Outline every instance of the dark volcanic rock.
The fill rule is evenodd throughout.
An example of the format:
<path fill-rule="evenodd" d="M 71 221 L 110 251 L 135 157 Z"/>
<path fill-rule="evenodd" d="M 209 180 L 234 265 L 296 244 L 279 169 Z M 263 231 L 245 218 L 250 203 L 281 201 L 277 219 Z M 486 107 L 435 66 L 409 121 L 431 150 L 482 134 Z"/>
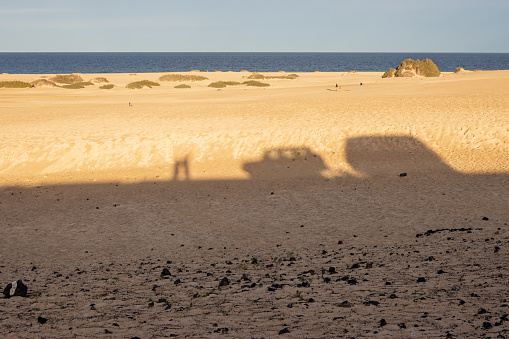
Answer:
<path fill-rule="evenodd" d="M 46 323 L 48 319 L 47 319 L 43 317 L 39 316 L 37 319 L 37 320 L 40 324 L 44 324 Z"/>
<path fill-rule="evenodd" d="M 168 268 L 164 268 L 161 273 L 161 277 L 170 276 L 171 276 L 171 274 Z"/>
<path fill-rule="evenodd" d="M 26 285 L 21 281 L 23 280 L 18 280 L 16 281 L 8 284 L 5 288 L 3 292 L 5 298 L 9 298 L 15 296 L 27 297 L 27 293 L 28 289 Z"/>
<path fill-rule="evenodd" d="M 484 322 L 483 324 L 483 328 L 486 329 L 490 329 L 494 326 L 489 322 Z"/>
<path fill-rule="evenodd" d="M 230 283 L 229 279 L 226 277 L 225 277 L 220 281 L 219 286 L 221 287 L 229 285 Z"/>
<path fill-rule="evenodd" d="M 290 333 L 290 331 L 288 327 L 285 328 L 281 330 L 280 330 L 278 334 L 280 335 Z"/>
<path fill-rule="evenodd" d="M 339 307 L 348 308 L 353 307 L 353 304 L 347 301 L 343 301 L 343 302 L 337 305 Z"/>

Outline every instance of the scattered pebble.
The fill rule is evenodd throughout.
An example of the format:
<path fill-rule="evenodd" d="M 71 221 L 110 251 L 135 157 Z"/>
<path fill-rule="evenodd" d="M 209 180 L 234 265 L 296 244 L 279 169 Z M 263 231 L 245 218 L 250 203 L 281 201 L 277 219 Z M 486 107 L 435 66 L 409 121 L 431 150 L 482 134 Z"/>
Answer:
<path fill-rule="evenodd" d="M 290 331 L 288 327 L 283 328 L 282 330 L 280 330 L 278 334 L 280 335 L 290 333 Z"/>
<path fill-rule="evenodd" d="M 220 281 L 219 286 L 221 287 L 229 285 L 230 283 L 229 279 L 226 277 L 225 277 Z"/>

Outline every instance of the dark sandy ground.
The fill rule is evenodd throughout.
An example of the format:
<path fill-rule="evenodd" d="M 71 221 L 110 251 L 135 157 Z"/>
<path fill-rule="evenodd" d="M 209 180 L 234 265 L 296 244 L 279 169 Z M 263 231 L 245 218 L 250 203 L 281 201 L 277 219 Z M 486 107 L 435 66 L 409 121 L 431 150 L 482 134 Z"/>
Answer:
<path fill-rule="evenodd" d="M 241 181 L 179 182 L 148 182 L 140 184 L 108 184 L 1 188 L 0 207 L 4 228 L 1 240 L 0 282 L 4 285 L 21 278 L 29 287 L 28 298 L 0 299 L 0 327 L 7 338 L 105 337 L 123 338 L 192 337 L 310 337 L 319 338 L 340 337 L 505 338 L 509 336 L 508 248 L 509 240 L 509 178 L 504 175 L 477 175 L 409 173 L 405 178 L 395 175 L 361 179 L 357 178 Z"/>

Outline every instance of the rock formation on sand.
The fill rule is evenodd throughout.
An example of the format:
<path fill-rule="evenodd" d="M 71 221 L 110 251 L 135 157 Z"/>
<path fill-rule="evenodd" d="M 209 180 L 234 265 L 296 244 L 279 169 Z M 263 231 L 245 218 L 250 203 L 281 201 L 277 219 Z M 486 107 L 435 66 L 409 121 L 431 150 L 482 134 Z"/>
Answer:
<path fill-rule="evenodd" d="M 382 78 L 393 77 L 413 77 L 417 76 L 432 77 L 437 77 L 441 74 L 437 66 L 430 59 L 420 60 L 407 59 L 400 63 L 400 65 L 396 69 L 390 68 L 383 74 Z"/>

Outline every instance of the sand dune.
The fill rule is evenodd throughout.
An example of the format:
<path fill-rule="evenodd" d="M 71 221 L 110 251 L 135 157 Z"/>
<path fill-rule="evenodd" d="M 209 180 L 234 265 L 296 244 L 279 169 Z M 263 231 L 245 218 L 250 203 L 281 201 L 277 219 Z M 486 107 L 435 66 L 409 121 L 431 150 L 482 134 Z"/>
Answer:
<path fill-rule="evenodd" d="M 249 73 L 199 72 L 209 80 L 188 83 L 191 89 L 175 89 L 176 82 L 160 82 L 162 86 L 129 91 L 124 85 L 139 80 L 157 81 L 162 74 L 81 74 L 85 81 L 103 76 L 117 87 L 106 91 L 92 85 L 78 90 L 56 88 L 0 89 L 0 287 L 20 278 L 29 286 L 29 296 L 0 299 L 0 330 L 8 337 L 95 337 L 106 334 L 115 338 L 180 336 L 203 337 L 419 337 L 423 338 L 509 336 L 507 283 L 509 251 L 509 71 L 449 73 L 439 78 L 381 79 L 382 73 L 303 73 L 295 80 L 269 79 L 270 87 L 229 86 L 220 90 L 207 87 L 212 81 L 244 81 Z M 40 75 L 2 75 L 0 81 L 35 81 Z M 165 267 L 172 275 L 161 275 Z"/>

